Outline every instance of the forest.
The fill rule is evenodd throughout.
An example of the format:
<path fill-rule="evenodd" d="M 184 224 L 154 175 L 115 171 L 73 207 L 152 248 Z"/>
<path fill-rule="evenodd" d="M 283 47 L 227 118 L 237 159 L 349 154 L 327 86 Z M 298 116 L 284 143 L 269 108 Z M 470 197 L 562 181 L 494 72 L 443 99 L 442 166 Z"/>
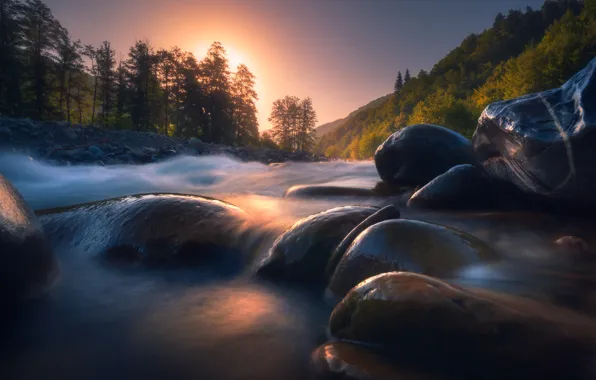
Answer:
<path fill-rule="evenodd" d="M 390 134 L 408 125 L 420 123 L 431 123 L 445 126 L 469 137 L 473 134 L 478 118 L 485 107 L 493 101 L 513 98 L 559 86 L 596 56 L 596 0 L 561 0 L 557 1 L 546 1 L 540 10 L 534 10 L 529 7 L 524 11 L 512 10 L 506 15 L 500 14 L 496 16 L 492 27 L 479 34 L 471 34 L 441 60 L 429 72 L 422 70 L 414 76 L 406 69 L 403 75 L 400 69 L 393 84 L 394 92 L 382 104 L 368 108 L 350 117 L 334 130 L 321 137 L 317 144 L 316 150 L 330 157 L 338 157 L 350 159 L 367 159 L 373 156 L 376 149 Z"/>
<path fill-rule="evenodd" d="M 199 61 L 193 54 L 174 47 L 167 49 L 156 49 L 147 40 L 139 40 L 131 47 L 126 58 L 116 62 L 116 53 L 107 40 L 99 46 L 85 45 L 70 34 L 53 15 L 51 10 L 40 0 L 1 0 L 0 5 L 0 116 L 31 118 L 35 120 L 50 120 L 120 129 L 159 133 L 182 137 L 200 137 L 203 141 L 233 145 L 264 145 L 278 148 L 277 142 L 286 149 L 310 149 L 313 145 L 313 131 L 316 118 L 310 97 L 301 104 L 301 112 L 295 115 L 293 124 L 282 131 L 274 129 L 272 134 L 260 137 L 256 105 L 255 77 L 246 65 L 241 64 L 232 72 L 224 48 L 219 42 L 214 42 L 203 59 Z M 280 113 L 274 106 L 271 119 L 278 120 Z M 289 134 L 301 138 L 288 143 Z"/>

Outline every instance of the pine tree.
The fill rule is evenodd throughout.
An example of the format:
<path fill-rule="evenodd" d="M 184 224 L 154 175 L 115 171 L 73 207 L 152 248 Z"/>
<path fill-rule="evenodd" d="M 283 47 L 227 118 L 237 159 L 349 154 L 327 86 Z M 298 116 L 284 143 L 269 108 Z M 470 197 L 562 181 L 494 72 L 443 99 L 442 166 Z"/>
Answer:
<path fill-rule="evenodd" d="M 234 104 L 234 121 L 236 130 L 235 133 L 235 141 L 243 145 L 257 142 L 259 138 L 258 124 L 256 104 L 258 96 L 255 90 L 255 78 L 246 65 L 242 64 L 238 66 L 232 84 Z"/>
<path fill-rule="evenodd" d="M 123 127 L 123 121 L 125 114 L 125 109 L 128 99 L 127 97 L 128 91 L 126 75 L 127 75 L 124 64 L 121 59 L 116 70 L 116 102 L 115 117 L 116 125 L 119 129 Z"/>
<path fill-rule="evenodd" d="M 92 99 L 91 120 L 91 124 L 95 123 L 96 107 L 98 84 L 98 68 L 96 62 L 97 53 L 95 48 L 91 45 L 85 45 L 83 51 L 83 55 L 89 58 L 90 62 L 90 66 L 86 70 L 93 79 L 93 92 Z"/>
<path fill-rule="evenodd" d="M 397 96 L 399 92 L 403 89 L 404 81 L 401 71 L 398 71 L 398 73 L 394 86 L 394 94 Z"/>
<path fill-rule="evenodd" d="M 68 31 L 64 28 L 60 28 L 57 33 L 58 34 L 56 42 L 57 64 L 56 66 L 57 76 L 59 80 L 59 110 L 63 119 L 65 114 L 69 125 L 71 122 L 71 101 L 74 96 L 73 92 L 76 87 L 77 94 L 80 94 L 80 88 L 83 84 L 78 78 L 84 69 L 84 65 L 81 53 L 82 46 L 80 40 L 73 41 Z M 80 113 L 78 118 L 81 119 Z M 66 111 L 64 108 L 66 105 Z"/>
<path fill-rule="evenodd" d="M 21 25 L 18 21 L 19 17 L 19 3 L 14 0 L 0 0 L 0 114 L 16 115 L 22 106 L 22 97 L 20 84 L 22 80 L 23 69 L 23 65 L 19 57 L 19 51 L 18 46 L 22 44 L 21 37 Z"/>
<path fill-rule="evenodd" d="M 410 81 L 411 77 L 409 70 L 410 69 L 406 69 L 406 71 L 404 77 L 404 84 L 408 83 Z"/>
<path fill-rule="evenodd" d="M 130 48 L 129 57 L 125 64 L 127 76 L 127 80 L 130 87 L 130 106 L 132 121 L 136 130 L 141 131 L 148 131 L 151 129 L 150 106 L 150 89 L 153 59 L 152 58 L 152 49 L 147 41 L 137 41 L 134 46 Z"/>
<path fill-rule="evenodd" d="M 116 76 L 115 67 L 116 63 L 115 58 L 115 52 L 108 41 L 104 41 L 100 47 L 96 51 L 96 59 L 98 79 L 99 84 L 98 87 L 99 96 L 101 99 L 102 105 L 101 122 L 104 127 L 109 127 L 109 121 L 114 100 L 116 88 L 115 89 Z"/>

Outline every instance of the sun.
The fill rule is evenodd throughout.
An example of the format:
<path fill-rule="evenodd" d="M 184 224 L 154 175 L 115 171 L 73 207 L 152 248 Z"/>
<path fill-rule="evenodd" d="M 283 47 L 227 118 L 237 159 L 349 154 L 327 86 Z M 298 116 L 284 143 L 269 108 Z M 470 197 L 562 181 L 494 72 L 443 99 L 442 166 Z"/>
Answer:
<path fill-rule="evenodd" d="M 223 47 L 226 51 L 226 55 L 228 60 L 230 71 L 234 72 L 240 64 L 247 64 L 246 55 L 242 51 L 231 45 L 222 42 Z M 199 60 L 203 58 L 206 54 L 211 44 L 201 43 L 196 50 L 196 55 Z"/>

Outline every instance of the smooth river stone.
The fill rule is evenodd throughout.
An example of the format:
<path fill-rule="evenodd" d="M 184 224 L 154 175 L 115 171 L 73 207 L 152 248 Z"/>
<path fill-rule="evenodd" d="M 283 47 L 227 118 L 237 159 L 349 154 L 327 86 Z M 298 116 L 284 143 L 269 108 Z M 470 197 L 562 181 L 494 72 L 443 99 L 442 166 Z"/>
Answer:
<path fill-rule="evenodd" d="M 240 235 L 249 225 L 249 216 L 236 206 L 214 199 L 188 195 L 157 194 L 149 195 L 130 196 L 60 209 L 44 211 L 41 218 L 48 234 L 57 244 L 65 244 L 83 251 L 91 255 L 122 262 L 140 262 L 144 264 L 159 265 L 170 263 L 189 265 L 201 265 L 225 268 L 239 267 L 243 260 L 242 247 L 238 239 Z"/>
<path fill-rule="evenodd" d="M 46 292 L 55 279 L 58 273 L 58 267 L 51 247 L 44 234 L 43 229 L 37 217 L 23 199 L 21 195 L 7 179 L 0 174 L 0 259 L 2 263 L 0 267 L 0 304 L 4 301 L 38 296 Z"/>
<path fill-rule="evenodd" d="M 332 209 L 312 215 L 297 222 L 276 239 L 266 258 L 262 262 L 257 270 L 258 275 L 266 278 L 292 282 L 295 281 L 308 283 L 316 287 L 325 281 L 325 270 L 329 259 L 333 251 L 341 242 L 347 234 L 365 219 L 380 209 L 376 207 L 362 206 L 346 206 Z"/>
<path fill-rule="evenodd" d="M 596 325 L 594 319 L 565 309 L 528 299 L 480 289 L 458 287 L 428 276 L 403 272 L 390 272 L 370 278 L 353 289 L 334 310 L 329 321 L 329 333 L 336 338 L 372 345 L 392 355 L 396 360 L 424 366 L 429 369 L 441 368 L 447 372 L 477 378 L 509 378 L 587 379 L 592 377 L 596 338 Z"/>
<path fill-rule="evenodd" d="M 371 197 L 377 194 L 371 189 L 352 187 L 317 185 L 296 185 L 287 190 L 283 197 L 290 198 L 306 198 L 329 197 L 336 197 L 340 196 L 345 197 Z"/>
<path fill-rule="evenodd" d="M 328 295 L 334 297 L 342 297 L 351 289 L 359 283 L 370 277 L 381 273 L 395 271 L 408 271 L 442 277 L 451 275 L 461 269 L 474 264 L 498 260 L 498 255 L 482 241 L 469 234 L 444 226 L 418 221 L 401 219 L 381 222 L 368 228 L 357 237 L 340 260 L 328 285 Z"/>
<path fill-rule="evenodd" d="M 477 164 L 477 160 L 474 154 L 471 141 L 458 133 L 444 127 L 428 124 L 417 124 L 405 128 L 393 134 L 381 145 L 377 148 L 374 159 L 377 170 L 382 180 L 391 184 L 399 186 L 423 186 L 438 176 L 455 166 L 462 164 Z"/>

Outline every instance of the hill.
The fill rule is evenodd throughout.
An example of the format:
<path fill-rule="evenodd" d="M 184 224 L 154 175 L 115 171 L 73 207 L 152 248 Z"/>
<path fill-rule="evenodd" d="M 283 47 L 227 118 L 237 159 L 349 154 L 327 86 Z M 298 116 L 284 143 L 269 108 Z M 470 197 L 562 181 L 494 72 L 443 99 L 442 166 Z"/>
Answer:
<path fill-rule="evenodd" d="M 344 118 L 343 118 L 327 123 L 321 125 L 316 128 L 315 131 L 317 138 L 320 138 L 326 134 L 331 132 L 338 128 L 345 122 L 358 113 L 378 106 L 388 99 L 392 97 L 392 94 L 388 94 L 372 101 L 354 111 Z"/>
<path fill-rule="evenodd" d="M 580 69 L 596 55 L 596 23 L 592 4 L 596 0 L 588 0 L 584 10 L 584 2 L 572 0 L 562 1 L 546 1 L 540 10 L 534 10 L 528 7 L 525 11 L 511 10 L 507 15 L 497 14 L 492 27 L 479 34 L 471 34 L 441 60 L 428 72 L 422 70 L 405 84 L 399 92 L 391 95 L 375 106 L 362 111 L 357 111 L 334 130 L 321 138 L 316 148 L 328 156 L 355 159 L 365 159 L 372 156 L 377 146 L 392 133 L 408 125 L 419 123 L 433 123 L 442 125 L 457 131 L 469 137 L 473 134 L 478 117 L 485 106 L 491 102 L 559 86 L 573 73 Z"/>

